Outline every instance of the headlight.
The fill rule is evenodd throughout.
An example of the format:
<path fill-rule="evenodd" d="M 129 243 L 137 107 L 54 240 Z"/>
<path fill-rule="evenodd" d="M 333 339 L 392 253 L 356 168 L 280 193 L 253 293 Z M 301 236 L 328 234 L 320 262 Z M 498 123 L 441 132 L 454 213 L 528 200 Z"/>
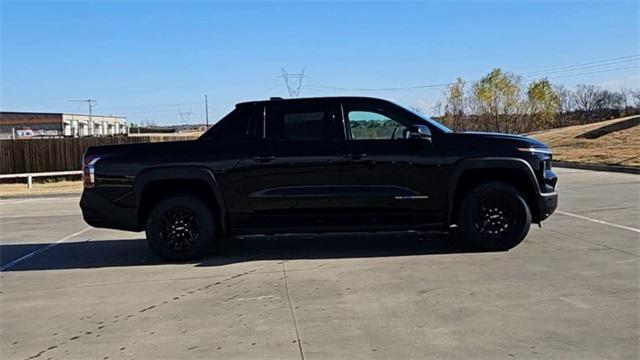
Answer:
<path fill-rule="evenodd" d="M 527 152 L 537 154 L 552 154 L 551 150 L 547 148 L 543 148 L 525 147 L 518 147 L 517 150 L 523 152 Z"/>

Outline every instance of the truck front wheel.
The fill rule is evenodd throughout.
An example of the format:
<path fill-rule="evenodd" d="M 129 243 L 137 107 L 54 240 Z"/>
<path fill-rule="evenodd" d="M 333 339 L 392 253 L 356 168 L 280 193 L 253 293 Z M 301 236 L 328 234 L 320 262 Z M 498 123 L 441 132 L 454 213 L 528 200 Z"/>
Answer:
<path fill-rule="evenodd" d="M 458 223 L 462 237 L 466 241 L 479 248 L 486 250 L 508 250 L 514 247 L 524 240 L 529 230 L 531 222 L 531 213 L 528 205 L 520 192 L 512 186 L 506 183 L 497 181 L 492 181 L 479 184 L 473 188 L 464 196 L 460 205 L 458 215 Z"/>
<path fill-rule="evenodd" d="M 212 209 L 204 202 L 192 195 L 175 195 L 160 201 L 150 211 L 146 224 L 146 235 L 149 246 L 159 256 L 170 261 L 181 261 L 193 259 L 204 255 L 211 249 L 216 239 L 215 217 Z"/>

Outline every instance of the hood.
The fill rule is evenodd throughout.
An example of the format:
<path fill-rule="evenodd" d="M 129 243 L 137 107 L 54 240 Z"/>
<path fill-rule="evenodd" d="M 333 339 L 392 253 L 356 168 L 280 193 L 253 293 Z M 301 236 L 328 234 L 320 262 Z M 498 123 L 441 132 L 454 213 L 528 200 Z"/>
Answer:
<path fill-rule="evenodd" d="M 462 136 L 479 140 L 486 139 L 484 140 L 502 141 L 514 143 L 518 144 L 520 146 L 524 146 L 536 148 L 549 148 L 546 144 L 537 140 L 526 136 L 520 135 L 502 133 L 484 132 L 473 132 L 468 132 L 457 133 Z"/>

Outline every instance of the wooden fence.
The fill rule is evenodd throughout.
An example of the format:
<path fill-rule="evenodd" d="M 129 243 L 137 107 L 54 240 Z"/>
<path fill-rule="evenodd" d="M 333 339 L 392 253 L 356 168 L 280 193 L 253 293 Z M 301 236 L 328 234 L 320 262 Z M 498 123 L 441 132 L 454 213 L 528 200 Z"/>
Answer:
<path fill-rule="evenodd" d="M 81 170 L 81 158 L 86 148 L 91 146 L 168 141 L 175 141 L 193 139 L 193 137 L 183 136 L 145 136 L 123 137 L 92 137 L 70 138 L 40 139 L 0 140 L 0 174 L 30 173 L 43 172 Z"/>

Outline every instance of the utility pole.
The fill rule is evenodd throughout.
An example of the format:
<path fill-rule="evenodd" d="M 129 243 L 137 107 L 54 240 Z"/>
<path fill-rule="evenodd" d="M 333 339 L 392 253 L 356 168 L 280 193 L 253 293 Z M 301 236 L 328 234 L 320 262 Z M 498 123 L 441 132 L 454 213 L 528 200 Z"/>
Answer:
<path fill-rule="evenodd" d="M 288 91 L 290 97 L 298 97 L 299 93 L 300 93 L 305 75 L 305 69 L 303 68 L 300 73 L 289 73 L 283 68 L 281 68 L 281 78 L 283 78 Z"/>
<path fill-rule="evenodd" d="M 90 99 L 82 100 L 67 100 L 70 102 L 85 102 L 88 104 L 89 110 L 89 121 L 88 119 L 89 134 L 87 135 L 93 135 L 94 131 L 92 119 L 92 108 L 96 106 L 97 106 L 97 101 L 89 98 Z"/>
<path fill-rule="evenodd" d="M 210 128 L 209 127 L 209 122 L 208 105 L 208 101 L 206 93 L 204 96 L 205 100 L 205 113 L 206 125 L 206 129 Z"/>

